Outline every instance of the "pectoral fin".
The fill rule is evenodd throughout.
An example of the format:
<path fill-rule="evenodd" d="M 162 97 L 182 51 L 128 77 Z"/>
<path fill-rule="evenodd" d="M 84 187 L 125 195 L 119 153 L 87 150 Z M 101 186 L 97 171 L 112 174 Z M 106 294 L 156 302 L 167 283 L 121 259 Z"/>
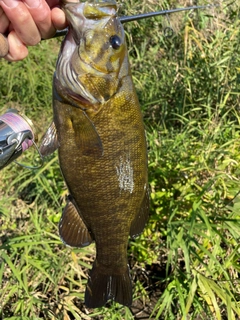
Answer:
<path fill-rule="evenodd" d="M 98 157 L 102 156 L 103 154 L 103 148 L 101 140 L 99 135 L 94 125 L 87 115 L 84 111 L 82 111 L 78 113 L 78 117 L 75 122 L 75 119 L 73 119 L 73 126 L 75 134 L 75 140 L 81 154 L 84 155 L 88 156 L 92 155 Z"/>
<path fill-rule="evenodd" d="M 42 140 L 41 146 L 40 146 L 39 150 L 42 156 L 47 156 L 53 153 L 59 146 L 58 140 L 57 137 L 57 133 L 56 128 L 54 123 L 53 121 L 47 130 Z"/>
<path fill-rule="evenodd" d="M 139 235 L 143 230 L 149 217 L 149 189 L 150 188 L 146 187 L 146 191 L 144 197 L 142 201 L 141 207 L 139 212 L 135 217 L 131 224 L 130 232 L 130 236 L 133 237 L 135 237 Z"/>
<path fill-rule="evenodd" d="M 71 200 L 70 199 L 63 211 L 61 219 L 59 223 L 59 232 L 61 240 L 67 245 L 71 246 L 72 247 L 81 247 L 88 246 L 93 240 L 85 224 L 81 218 L 79 213 L 77 209 Z"/>

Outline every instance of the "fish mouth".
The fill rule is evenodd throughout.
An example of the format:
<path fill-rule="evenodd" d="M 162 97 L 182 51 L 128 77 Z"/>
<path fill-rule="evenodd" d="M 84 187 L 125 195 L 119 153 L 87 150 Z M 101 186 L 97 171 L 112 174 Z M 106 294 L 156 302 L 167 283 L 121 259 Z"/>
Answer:
<path fill-rule="evenodd" d="M 116 2 L 114 1 L 101 1 L 103 2 L 93 3 L 87 3 L 84 8 L 83 15 L 84 15 L 86 19 L 90 19 L 94 20 L 97 19 L 101 19 L 108 16 L 114 15 L 116 14 L 117 6 Z"/>
<path fill-rule="evenodd" d="M 92 0 L 94 2 L 72 3 L 65 3 L 62 8 L 66 14 L 68 22 L 69 22 L 71 27 L 76 34 L 78 39 L 81 38 L 81 31 L 84 27 L 86 30 L 86 24 L 91 23 L 91 21 L 98 21 L 106 18 L 112 16 L 116 16 L 117 6 L 116 1 L 104 1 L 96 2 Z"/>

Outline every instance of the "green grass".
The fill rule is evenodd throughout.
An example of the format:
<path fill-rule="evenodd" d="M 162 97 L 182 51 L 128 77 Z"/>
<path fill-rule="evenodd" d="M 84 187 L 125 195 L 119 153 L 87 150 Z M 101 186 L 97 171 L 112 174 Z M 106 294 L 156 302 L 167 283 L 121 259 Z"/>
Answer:
<path fill-rule="evenodd" d="M 125 25 L 134 80 L 145 120 L 149 150 L 149 177 L 151 192 L 151 218 L 142 235 L 129 242 L 129 261 L 134 282 L 134 303 L 131 309 L 114 304 L 102 309 L 89 310 L 84 307 L 83 300 L 88 271 L 93 261 L 95 252 L 94 245 L 83 249 L 69 249 L 62 244 L 58 236 L 57 224 L 66 201 L 67 190 L 62 179 L 56 154 L 48 158 L 41 169 L 33 171 L 12 164 L 0 172 L 0 315 L 4 319 L 130 319 L 235 320 L 240 319 L 240 182 L 240 108 L 239 9 L 235 2 L 220 1 L 222 6 L 218 9 L 200 10 L 192 15 L 186 14 L 169 15 L 169 20 L 161 17 Z M 16 107 L 33 120 L 36 128 L 36 138 L 38 142 L 51 121 L 51 81 L 60 44 L 60 39 L 41 42 L 39 46 L 30 49 L 29 57 L 22 62 L 14 63 L 0 62 L 0 102 L 2 113 L 9 107 Z M 128 14 L 186 5 L 185 1 L 137 1 L 127 0 L 120 10 Z M 30 165 L 40 163 L 33 148 L 20 157 L 19 162 Z M 170 25 L 175 30 L 172 38 L 165 38 L 163 29 Z M 207 1 L 198 1 L 198 5 L 207 3 Z"/>

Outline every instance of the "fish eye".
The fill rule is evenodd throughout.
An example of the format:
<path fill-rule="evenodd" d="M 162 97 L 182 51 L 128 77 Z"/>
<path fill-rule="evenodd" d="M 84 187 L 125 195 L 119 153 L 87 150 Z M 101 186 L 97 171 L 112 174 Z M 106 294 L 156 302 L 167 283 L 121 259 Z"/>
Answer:
<path fill-rule="evenodd" d="M 119 49 L 122 44 L 122 40 L 121 39 L 118 35 L 114 35 L 110 37 L 110 43 L 112 47 L 112 48 L 116 50 Z"/>

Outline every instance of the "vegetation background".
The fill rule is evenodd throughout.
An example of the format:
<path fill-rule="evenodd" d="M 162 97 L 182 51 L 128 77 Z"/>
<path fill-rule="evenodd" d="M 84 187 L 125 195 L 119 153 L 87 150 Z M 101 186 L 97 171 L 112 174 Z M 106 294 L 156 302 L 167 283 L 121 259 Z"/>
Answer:
<path fill-rule="evenodd" d="M 240 60 L 239 56 L 240 30 L 240 13 L 237 1 L 218 1 L 220 7 L 176 14 L 125 24 L 133 76 L 145 120 L 149 149 L 149 176 L 151 191 L 151 218 L 143 234 L 129 244 L 129 260 L 134 286 L 134 307 L 127 308 L 117 304 L 109 304 L 108 308 L 92 310 L 86 308 L 82 302 L 88 272 L 94 257 L 94 245 L 83 249 L 69 249 L 62 244 L 58 237 L 57 224 L 66 201 L 67 190 L 62 179 L 56 154 L 48 158 L 40 170 L 27 170 L 13 163 L 0 172 L 0 318 L 5 319 L 125 319 L 181 319 L 185 320 L 216 319 L 240 320 L 240 183 Z M 0 97 L 1 115 L 8 108 L 16 108 L 33 120 L 36 130 L 36 139 L 38 144 L 52 117 L 51 100 L 51 83 L 61 39 L 52 39 L 30 49 L 29 57 L 22 62 L 12 63 L 1 60 L 0 77 Z M 127 0 L 121 5 L 120 14 L 131 14 L 191 5 L 208 4 L 205 0 L 193 1 L 159 0 Z M 39 164 L 37 153 L 31 148 L 20 159 L 22 163 Z"/>

